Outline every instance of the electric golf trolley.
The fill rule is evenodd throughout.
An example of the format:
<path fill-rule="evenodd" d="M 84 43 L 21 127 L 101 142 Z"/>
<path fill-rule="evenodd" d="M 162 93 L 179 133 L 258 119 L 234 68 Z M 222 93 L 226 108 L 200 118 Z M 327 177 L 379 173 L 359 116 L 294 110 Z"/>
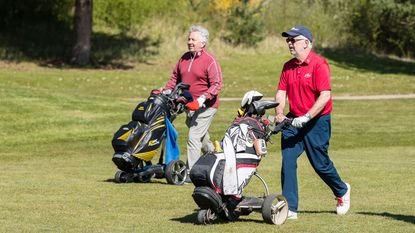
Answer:
<path fill-rule="evenodd" d="M 190 171 L 190 177 L 195 187 L 192 197 L 199 208 L 197 215 L 196 223 L 201 224 L 211 224 L 218 220 L 233 221 L 238 219 L 242 215 L 248 215 L 253 212 L 260 212 L 265 222 L 278 225 L 282 224 L 286 221 L 288 213 L 288 204 L 286 198 L 279 194 L 270 194 L 268 187 L 264 179 L 257 173 L 256 169 L 261 159 L 266 153 L 266 142 L 270 142 L 271 135 L 276 134 L 291 124 L 291 119 L 286 119 L 282 122 L 278 124 L 270 123 L 270 120 L 263 120 L 262 117 L 267 109 L 271 109 L 276 107 L 278 103 L 271 101 L 260 100 L 263 95 L 255 91 L 251 91 L 246 93 L 241 103 L 241 107 L 238 111 L 238 116 L 227 130 L 224 137 L 221 142 L 221 152 L 207 153 L 199 159 Z M 262 182 L 265 191 L 264 195 L 259 197 L 242 195 L 243 189 L 254 175 Z M 232 184 L 226 187 L 225 183 L 229 184 L 225 177 L 233 177 L 226 173 L 229 169 L 226 164 L 233 161 L 232 166 L 236 173 L 237 180 Z M 226 194 L 226 190 L 230 187 L 236 188 L 231 195 Z"/>
<path fill-rule="evenodd" d="M 171 123 L 178 115 L 184 111 L 185 104 L 192 101 L 192 96 L 187 91 L 191 85 L 180 82 L 170 94 L 163 93 L 158 90 L 152 90 L 150 95 L 146 101 L 139 103 L 133 112 L 131 121 L 127 124 L 121 126 L 112 139 L 112 145 L 115 152 L 113 156 L 112 160 L 119 170 L 115 174 L 114 180 L 118 183 L 137 182 L 150 182 L 152 178 L 165 178 L 169 184 L 179 185 L 184 183 L 187 176 L 187 171 L 186 164 L 178 158 L 178 154 L 171 156 L 167 156 L 170 151 L 166 152 L 165 164 L 164 159 L 166 143 L 166 136 L 172 135 L 177 137 L 177 133 Z M 152 158 L 160 151 L 160 157 L 157 164 L 152 164 Z"/>

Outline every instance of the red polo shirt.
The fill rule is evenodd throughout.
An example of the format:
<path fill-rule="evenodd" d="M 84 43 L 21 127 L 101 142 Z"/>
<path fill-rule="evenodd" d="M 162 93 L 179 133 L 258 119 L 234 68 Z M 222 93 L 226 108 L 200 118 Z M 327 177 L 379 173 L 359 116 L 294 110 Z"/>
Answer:
<path fill-rule="evenodd" d="M 279 80 L 278 90 L 285 90 L 289 101 L 290 112 L 296 116 L 301 116 L 306 114 L 314 104 L 319 96 L 321 91 L 331 90 L 329 66 L 325 59 L 311 51 L 310 52 L 306 59 L 301 64 L 295 57 L 286 63 L 285 63 Z M 324 108 L 318 115 L 319 116 L 330 114 L 332 109 L 332 99 L 330 99 Z"/>
<path fill-rule="evenodd" d="M 204 49 L 193 56 L 192 53 L 188 52 L 184 54 L 176 65 L 173 71 L 170 79 L 164 88 L 172 90 L 178 83 L 182 82 L 190 84 L 190 93 L 194 99 L 198 98 L 199 96 L 204 95 L 207 97 L 205 103 L 206 107 L 211 107 L 218 108 L 218 102 L 219 104 L 218 95 L 222 86 L 222 76 L 221 67 L 212 54 L 209 53 Z"/>

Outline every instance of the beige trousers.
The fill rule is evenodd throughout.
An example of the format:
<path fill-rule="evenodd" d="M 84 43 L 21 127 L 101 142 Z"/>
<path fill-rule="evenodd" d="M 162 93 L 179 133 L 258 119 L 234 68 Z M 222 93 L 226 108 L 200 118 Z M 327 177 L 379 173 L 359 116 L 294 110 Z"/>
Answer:
<path fill-rule="evenodd" d="M 217 108 L 203 108 L 196 111 L 188 111 L 187 113 L 186 124 L 189 129 L 188 133 L 187 150 L 187 162 L 189 171 L 200 157 L 202 152 L 204 153 L 215 150 L 213 143 L 211 142 L 208 130 L 217 111 Z"/>

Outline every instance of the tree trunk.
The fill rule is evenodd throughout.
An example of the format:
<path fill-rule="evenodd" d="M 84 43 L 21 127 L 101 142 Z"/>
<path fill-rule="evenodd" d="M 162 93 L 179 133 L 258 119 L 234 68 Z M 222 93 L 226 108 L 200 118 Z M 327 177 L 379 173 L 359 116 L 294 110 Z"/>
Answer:
<path fill-rule="evenodd" d="M 92 8 L 93 0 L 76 0 L 75 5 L 75 20 L 76 43 L 73 48 L 71 62 L 76 65 L 80 65 L 82 66 L 88 64 L 90 60 L 91 41 L 92 27 Z"/>

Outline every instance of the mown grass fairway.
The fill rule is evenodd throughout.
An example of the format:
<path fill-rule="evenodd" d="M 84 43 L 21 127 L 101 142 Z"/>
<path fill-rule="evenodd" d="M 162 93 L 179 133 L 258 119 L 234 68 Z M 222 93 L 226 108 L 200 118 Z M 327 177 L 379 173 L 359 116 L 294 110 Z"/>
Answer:
<path fill-rule="evenodd" d="M 330 150 L 331 156 L 342 178 L 352 185 L 352 207 L 348 214 L 340 217 L 335 214 L 335 200 L 328 188 L 315 174 L 304 155 L 300 158 L 298 166 L 300 197 L 300 207 L 299 220 L 286 222 L 283 226 L 268 225 L 263 222 L 259 213 L 241 217 L 239 221 L 209 226 L 194 225 L 196 205 L 191 196 L 193 185 L 175 186 L 167 185 L 165 180 L 154 179 L 152 183 L 115 184 L 112 179 L 116 169 L 111 160 L 112 154 L 111 140 L 114 132 L 123 124 L 128 122 L 137 98 L 146 98 L 152 88 L 163 86 L 168 79 L 172 65 L 167 63 L 139 66 L 132 70 L 95 70 L 43 68 L 30 64 L 0 64 L 0 232 L 354 232 L 413 232 L 415 228 L 415 142 L 415 104 L 413 100 L 334 101 L 332 140 Z M 415 93 L 415 81 L 414 64 L 400 64 L 408 70 L 402 73 L 378 72 L 369 65 L 367 69 L 343 66 L 341 61 L 329 60 L 332 65 L 334 95 L 389 94 Z M 222 60 L 225 86 L 222 97 L 240 97 L 247 91 L 254 88 L 269 97 L 273 96 L 279 72 L 285 58 L 272 54 L 236 55 Z M 279 135 L 268 148 L 269 154 L 262 160 L 259 172 L 267 181 L 272 193 L 280 193 L 280 156 Z M 210 131 L 213 139 L 220 140 L 225 130 L 234 117 L 239 101 L 223 101 Z M 186 133 L 183 115 L 174 122 L 180 134 L 180 144 L 183 152 L 185 148 Z M 262 186 L 256 179 L 246 188 L 246 194 L 262 195 Z"/>

